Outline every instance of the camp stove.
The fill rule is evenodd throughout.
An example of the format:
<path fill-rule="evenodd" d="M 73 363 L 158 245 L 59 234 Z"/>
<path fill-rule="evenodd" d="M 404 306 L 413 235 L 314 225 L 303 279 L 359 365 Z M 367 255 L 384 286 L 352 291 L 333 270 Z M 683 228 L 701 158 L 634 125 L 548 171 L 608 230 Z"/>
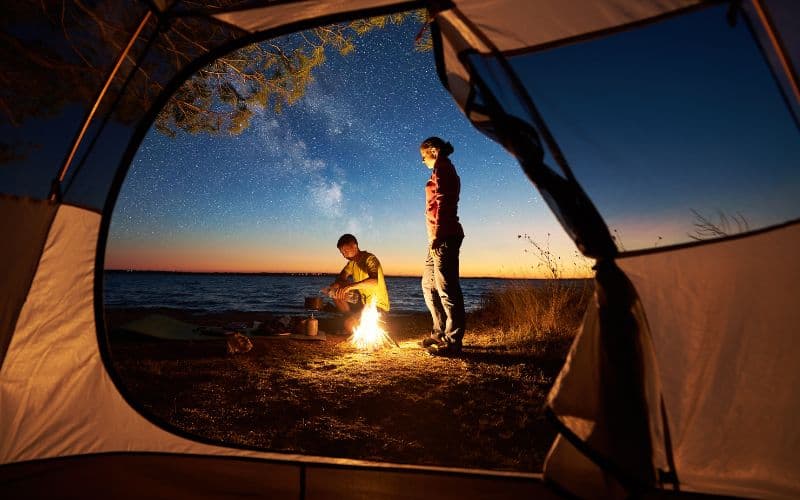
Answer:
<path fill-rule="evenodd" d="M 306 320 L 306 335 L 315 336 L 318 334 L 318 321 L 314 316 L 314 312 L 319 312 L 322 308 L 322 297 L 305 297 L 304 302 L 304 307 L 309 314 L 309 316 Z"/>

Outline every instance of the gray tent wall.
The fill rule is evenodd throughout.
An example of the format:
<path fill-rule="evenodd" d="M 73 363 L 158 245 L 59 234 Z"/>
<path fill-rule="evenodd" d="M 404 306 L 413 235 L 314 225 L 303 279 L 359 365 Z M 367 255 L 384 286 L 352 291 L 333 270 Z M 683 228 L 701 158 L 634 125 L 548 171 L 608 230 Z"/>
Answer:
<path fill-rule="evenodd" d="M 800 495 L 798 465 L 789 452 L 797 447 L 798 434 L 788 423 L 798 408 L 791 394 L 797 347 L 787 343 L 800 322 L 790 301 L 797 297 L 798 268 L 789 251 L 799 240 L 797 224 L 729 241 L 622 257 L 615 266 L 605 227 L 564 163 L 558 173 L 541 164 L 542 143 L 558 153 L 556 143 L 502 61 L 502 52 L 552 45 L 631 26 L 713 2 L 671 0 L 617 2 L 496 1 L 462 0 L 430 3 L 435 13 L 440 75 L 458 103 L 475 124 L 507 146 L 539 188 L 581 250 L 602 261 L 597 308 L 592 308 L 550 399 L 550 408 L 563 431 L 548 460 L 546 475 L 572 493 L 592 497 L 644 491 L 656 483 L 658 471 L 677 474 L 682 490 L 778 498 Z M 6 252 L 4 294 L 0 347 L 6 347 L 0 370 L 0 464 L 0 486 L 13 494 L 86 494 L 116 483 L 115 496 L 160 496 L 214 497 L 247 493 L 308 498 L 407 498 L 459 494 L 462 498 L 549 497 L 537 475 L 439 469 L 259 452 L 206 443 L 163 429 L 130 407 L 107 371 L 97 333 L 103 331 L 101 310 L 102 234 L 129 162 L 158 108 L 181 81 L 207 59 L 199 48 L 189 64 L 176 68 L 154 59 L 160 33 L 178 18 L 210 37 L 205 48 L 232 47 L 257 39 L 265 29 L 274 34 L 350 17 L 418 7 L 423 2 L 348 1 L 245 2 L 247 9 L 224 12 L 193 11 L 178 2 L 156 10 L 114 80 L 66 175 L 62 202 L 30 201 L 25 195 L 44 200 L 50 193 L 50 181 L 64 164 L 42 165 L 36 181 L 2 184 L 2 228 L 21 236 L 20 226 L 30 228 L 27 242 Z M 123 102 L 134 62 L 154 68 L 168 84 L 152 109 L 144 109 L 122 126 L 107 120 L 113 104 Z M 773 260 L 775 274 L 757 273 L 763 308 L 734 320 L 750 297 L 724 276 L 755 275 L 757 257 Z M 132 34 L 149 4 L 119 5 L 135 15 L 125 25 Z M 678 279 L 687 268 L 705 277 L 664 287 L 659 279 Z M 757 425 L 765 432 L 742 435 L 742 425 Z M 758 381 L 736 375 L 761 371 Z M 767 336 L 773 341 L 753 344 L 757 335 Z M 718 276 L 708 262 L 721 263 Z M 736 370 L 731 370 L 727 358 L 736 359 Z M 483 62 L 467 53 L 489 56 Z M 80 481 L 90 474 L 101 481 Z M 73 120 L 76 136 L 82 121 Z M 671 430 L 672 446 L 664 439 Z"/>
<path fill-rule="evenodd" d="M 800 486 L 800 473 L 796 455 L 800 432 L 787 416 L 800 414 L 796 388 L 800 382 L 800 372 L 795 365 L 800 356 L 800 344 L 795 340 L 800 322 L 797 300 L 800 295 L 800 272 L 796 263 L 800 232 L 800 224 L 794 223 L 743 238 L 618 259 L 620 266 L 634 283 L 646 312 L 653 349 L 659 359 L 656 368 L 670 420 L 672 450 L 680 481 L 695 490 L 716 491 L 747 497 L 797 497 Z"/>

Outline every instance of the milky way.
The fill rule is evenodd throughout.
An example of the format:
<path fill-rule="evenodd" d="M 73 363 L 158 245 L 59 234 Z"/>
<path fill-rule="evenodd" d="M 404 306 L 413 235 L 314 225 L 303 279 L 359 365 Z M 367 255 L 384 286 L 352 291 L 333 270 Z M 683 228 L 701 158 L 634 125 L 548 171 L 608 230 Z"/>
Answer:
<path fill-rule="evenodd" d="M 225 258 L 211 242 L 267 252 L 269 246 L 284 249 L 283 262 L 264 262 L 264 270 L 300 270 L 305 255 L 312 251 L 331 267 L 340 265 L 334 243 L 342 232 L 354 232 L 365 247 L 382 256 L 388 272 L 414 273 L 426 245 L 423 212 L 424 184 L 430 173 L 420 161 L 418 146 L 427 136 L 438 135 L 453 143 L 456 151 L 452 157 L 462 178 L 461 218 L 469 236 L 464 248 L 465 269 L 475 268 L 475 274 L 499 274 L 509 259 L 520 259 L 523 249 L 516 236 L 521 231 L 532 233 L 538 223 L 543 232 L 561 232 L 512 157 L 472 127 L 437 78 L 432 53 L 415 52 L 412 41 L 420 26 L 411 22 L 375 31 L 357 40 L 356 52 L 343 57 L 331 52 L 302 100 L 278 114 L 258 109 L 249 129 L 237 137 L 180 135 L 172 140 L 152 130 L 142 144 L 121 193 L 113 221 L 109 255 L 111 261 L 126 248 L 139 248 L 147 241 L 154 242 L 169 255 L 169 247 L 188 240 L 199 246 L 209 245 L 208 262 Z M 482 265 L 469 266 L 470 248 Z M 497 262 L 488 264 L 483 257 L 488 251 Z"/>

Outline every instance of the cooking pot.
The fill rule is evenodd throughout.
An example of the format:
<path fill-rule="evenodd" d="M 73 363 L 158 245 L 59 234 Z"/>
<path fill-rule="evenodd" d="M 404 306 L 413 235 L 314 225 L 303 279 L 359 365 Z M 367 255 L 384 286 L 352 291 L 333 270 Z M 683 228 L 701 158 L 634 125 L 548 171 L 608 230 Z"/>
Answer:
<path fill-rule="evenodd" d="M 322 310 L 322 297 L 314 296 L 310 297 L 305 297 L 304 302 L 304 308 L 308 310 Z"/>

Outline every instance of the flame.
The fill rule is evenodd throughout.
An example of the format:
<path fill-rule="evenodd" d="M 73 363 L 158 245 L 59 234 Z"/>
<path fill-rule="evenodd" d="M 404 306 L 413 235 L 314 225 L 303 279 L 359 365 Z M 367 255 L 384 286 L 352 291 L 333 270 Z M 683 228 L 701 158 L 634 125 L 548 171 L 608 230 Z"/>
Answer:
<path fill-rule="evenodd" d="M 381 315 L 376 306 L 376 300 L 374 296 L 368 305 L 365 306 L 361 314 L 360 321 L 350 338 L 350 343 L 358 349 L 369 350 L 375 350 L 390 343 L 390 338 L 387 331 L 383 329 Z"/>

